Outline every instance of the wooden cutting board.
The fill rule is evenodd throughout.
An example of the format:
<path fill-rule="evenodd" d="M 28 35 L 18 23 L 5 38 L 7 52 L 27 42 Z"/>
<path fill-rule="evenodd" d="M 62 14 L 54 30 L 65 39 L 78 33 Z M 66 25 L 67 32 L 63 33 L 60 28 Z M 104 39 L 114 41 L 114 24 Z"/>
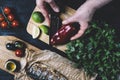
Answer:
<path fill-rule="evenodd" d="M 5 68 L 4 66 L 6 61 L 10 59 L 14 59 L 18 61 L 20 61 L 20 58 L 15 56 L 14 51 L 7 50 L 6 47 L 6 43 L 10 42 L 11 41 L 19 40 L 23 42 L 27 45 L 27 48 L 39 51 L 42 51 L 36 47 L 35 47 L 32 45 L 16 37 L 12 36 L 0 36 L 0 41 L 1 39 L 0 46 L 0 69 L 4 70 L 4 71 L 8 72 Z M 66 12 L 65 13 L 61 13 L 61 14 L 60 16 L 63 21 L 65 19 L 72 15 L 75 11 L 74 9 L 67 7 L 66 8 Z M 30 17 L 30 19 L 27 26 L 27 32 L 30 34 L 32 34 L 32 26 L 30 25 L 41 25 L 37 23 L 35 23 Z M 43 34 L 41 34 L 43 35 L 39 37 L 39 41 L 40 40 L 48 44 L 49 44 L 49 35 Z M 65 45 L 60 45 L 62 46 L 53 46 L 63 51 L 67 48 L 66 47 Z M 34 10 L 35 11 L 40 11 L 36 6 Z M 47 25 L 47 22 L 46 21 L 41 24 L 43 24 Z M 13 72 L 9 72 L 9 73 L 14 74 Z"/>
<path fill-rule="evenodd" d="M 27 31 L 30 35 L 32 35 L 33 27 L 34 25 L 39 26 L 43 24 L 48 26 L 48 22 L 46 20 L 43 23 L 37 23 L 32 20 L 32 18 L 30 18 L 30 19 L 27 26 Z M 64 20 L 72 15 L 75 13 L 75 10 L 69 7 L 67 7 L 65 8 L 65 12 L 62 12 L 60 13 L 60 17 L 62 20 Z M 43 32 L 38 38 L 40 40 L 46 43 L 49 44 L 49 39 L 50 39 L 49 35 L 44 34 Z M 59 46 L 52 46 L 64 52 L 66 50 L 66 44 L 63 45 L 59 45 Z M 40 9 L 38 7 L 35 7 L 35 9 L 33 10 L 33 13 L 34 11 L 40 11 Z M 32 36 L 31 36 L 32 37 Z"/>
<path fill-rule="evenodd" d="M 11 50 L 6 49 L 6 43 L 13 41 L 19 40 L 25 43 L 27 47 L 27 48 L 35 50 L 41 50 L 35 47 L 30 44 L 29 44 L 26 42 L 16 37 L 12 36 L 0 36 L 0 42 L 1 40 L 0 45 L 0 67 L 1 69 L 6 71 L 7 72 L 11 73 L 11 74 L 15 74 L 12 72 L 12 73 L 8 71 L 6 70 L 4 66 L 6 61 L 10 59 L 14 59 L 15 60 L 20 61 L 20 58 L 15 56 L 14 52 L 15 53 L 14 51 L 9 51 Z"/>

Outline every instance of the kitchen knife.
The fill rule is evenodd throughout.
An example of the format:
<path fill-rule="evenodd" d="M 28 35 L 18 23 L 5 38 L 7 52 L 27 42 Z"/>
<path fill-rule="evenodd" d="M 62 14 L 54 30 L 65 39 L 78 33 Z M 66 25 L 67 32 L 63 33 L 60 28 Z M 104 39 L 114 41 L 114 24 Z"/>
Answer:
<path fill-rule="evenodd" d="M 49 44 L 52 37 L 59 29 L 62 24 L 62 20 L 60 19 L 59 14 L 55 13 L 52 13 L 51 16 L 51 20 L 50 29 L 50 33 L 49 37 L 50 35 Z"/>

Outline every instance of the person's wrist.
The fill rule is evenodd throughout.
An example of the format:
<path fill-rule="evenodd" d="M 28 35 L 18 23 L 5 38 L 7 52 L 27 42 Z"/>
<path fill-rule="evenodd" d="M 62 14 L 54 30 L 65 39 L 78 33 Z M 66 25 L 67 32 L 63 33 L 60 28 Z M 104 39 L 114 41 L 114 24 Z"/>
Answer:
<path fill-rule="evenodd" d="M 95 4 L 91 1 L 89 0 L 87 1 L 80 7 L 83 8 L 87 10 L 94 12 L 97 10 L 98 6 L 94 5 Z"/>
<path fill-rule="evenodd" d="M 85 3 L 80 6 L 78 10 L 79 10 L 79 11 L 83 9 L 87 11 L 89 11 L 89 13 L 93 13 L 97 10 L 99 5 L 95 5 L 95 3 L 91 0 L 87 0 Z"/>
<path fill-rule="evenodd" d="M 78 13 L 82 11 L 83 13 L 81 14 L 87 15 L 85 16 L 91 18 L 87 21 L 91 20 L 92 17 L 96 10 L 96 8 L 95 7 L 90 5 L 91 4 L 85 3 L 83 5 L 78 8 L 77 13 L 80 14 Z"/>
<path fill-rule="evenodd" d="M 95 9 L 94 10 L 98 9 L 112 1 L 113 0 L 98 0 L 100 1 L 94 0 L 88 0 L 85 2 L 86 6 L 91 7 L 91 9 Z"/>

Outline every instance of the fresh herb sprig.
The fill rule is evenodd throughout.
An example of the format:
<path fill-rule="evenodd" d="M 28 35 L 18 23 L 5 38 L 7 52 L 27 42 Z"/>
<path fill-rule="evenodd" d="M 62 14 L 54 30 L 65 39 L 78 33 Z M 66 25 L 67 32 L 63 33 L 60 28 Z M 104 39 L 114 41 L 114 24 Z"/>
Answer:
<path fill-rule="evenodd" d="M 107 24 L 105 23 L 93 22 L 92 21 L 91 26 L 86 32 L 84 36 L 67 44 L 67 48 L 66 53 L 68 55 L 69 59 L 76 62 L 77 67 L 81 67 L 85 69 L 85 71 L 90 75 L 94 75 L 92 74 L 96 73 L 100 76 L 102 80 L 117 80 L 117 74 L 119 74 L 120 72 L 120 38 L 119 40 L 116 34 L 115 29 L 111 27 Z"/>

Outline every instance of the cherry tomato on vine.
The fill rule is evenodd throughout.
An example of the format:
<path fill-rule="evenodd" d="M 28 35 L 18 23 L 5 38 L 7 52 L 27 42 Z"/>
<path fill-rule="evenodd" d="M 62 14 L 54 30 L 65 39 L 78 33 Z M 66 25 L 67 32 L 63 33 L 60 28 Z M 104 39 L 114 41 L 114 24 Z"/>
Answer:
<path fill-rule="evenodd" d="M 8 7 L 4 7 L 3 11 L 4 11 L 5 14 L 10 14 L 11 13 L 11 9 Z"/>
<path fill-rule="evenodd" d="M 0 26 L 2 26 L 0 27 L 4 29 L 7 28 L 8 24 L 6 21 L 2 21 L 4 22 L 1 22 Z"/>
<path fill-rule="evenodd" d="M 17 20 L 13 20 L 12 24 L 11 22 L 13 28 L 18 27 L 19 26 L 19 22 Z"/>
<path fill-rule="evenodd" d="M 0 22 L 4 20 L 4 17 L 1 13 L 0 16 Z"/>
<path fill-rule="evenodd" d="M 7 18 L 8 18 L 9 21 L 13 21 L 15 17 L 14 16 L 13 14 L 8 14 Z"/>

